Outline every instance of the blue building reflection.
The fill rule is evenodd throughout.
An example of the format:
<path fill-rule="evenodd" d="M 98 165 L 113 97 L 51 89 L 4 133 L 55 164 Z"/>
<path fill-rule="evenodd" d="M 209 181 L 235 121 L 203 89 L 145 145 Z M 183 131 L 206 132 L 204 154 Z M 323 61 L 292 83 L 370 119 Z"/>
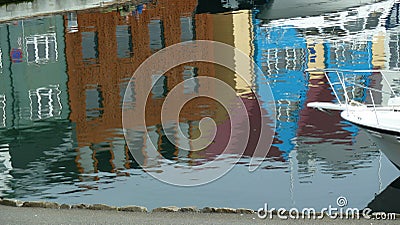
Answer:
<path fill-rule="evenodd" d="M 309 98 L 314 98 L 318 96 L 323 96 L 320 89 L 312 89 L 318 86 L 322 86 L 326 89 L 330 89 L 326 79 L 304 72 L 308 68 L 354 70 L 364 70 L 379 69 L 383 67 L 379 62 L 384 60 L 385 54 L 380 52 L 384 45 L 377 34 L 368 30 L 376 30 L 383 25 L 379 22 L 384 13 L 364 13 L 369 17 L 345 20 L 338 22 L 333 22 L 323 16 L 315 20 L 321 20 L 323 24 L 312 23 L 308 26 L 304 25 L 307 18 L 295 20 L 290 20 L 274 24 L 256 19 L 258 11 L 253 10 L 254 43 L 255 49 L 254 58 L 257 65 L 261 67 L 274 95 L 277 108 L 277 122 L 276 137 L 277 141 L 274 145 L 284 152 L 284 159 L 295 147 L 295 141 L 298 136 L 302 136 L 300 126 L 305 126 L 300 115 L 308 115 L 305 105 Z M 356 83 L 377 88 L 382 88 L 380 77 L 370 73 L 362 73 L 355 76 L 350 72 L 344 72 L 344 76 L 351 77 Z M 348 84 L 349 92 L 356 101 L 370 101 L 369 94 L 352 84 Z M 345 132 L 354 137 L 359 133 L 357 127 L 342 121 L 340 126 L 333 124 L 338 132 Z M 358 34 L 357 28 L 353 26 L 355 21 L 362 22 L 362 32 L 366 32 L 363 38 L 352 38 L 346 34 Z M 263 80 L 258 73 L 256 81 L 257 90 L 262 100 L 263 96 Z M 334 82 L 339 81 L 336 73 L 329 73 L 329 78 Z M 361 8 L 357 15 L 362 15 Z M 334 97 L 326 100 L 335 101 Z M 344 136 L 338 135 L 338 140 Z M 344 13 L 355 14 L 349 11 Z M 382 96 L 373 96 L 379 99 Z M 325 99 L 316 99 L 320 102 Z M 339 90 L 341 94 L 345 90 Z M 323 38 L 327 36 L 332 38 Z"/>
<path fill-rule="evenodd" d="M 293 27 L 264 27 L 255 17 L 256 13 L 254 13 L 254 43 L 256 51 L 254 55 L 255 61 L 262 69 L 272 90 L 277 108 L 277 120 L 276 137 L 279 141 L 273 144 L 283 152 L 283 157 L 287 160 L 289 152 L 293 150 L 294 144 L 292 141 L 296 136 L 298 126 L 299 112 L 304 104 L 307 90 L 307 80 L 305 74 L 307 53 L 306 48 L 306 39 Z M 258 76 L 256 80 L 257 91 L 263 100 L 263 80 Z"/>

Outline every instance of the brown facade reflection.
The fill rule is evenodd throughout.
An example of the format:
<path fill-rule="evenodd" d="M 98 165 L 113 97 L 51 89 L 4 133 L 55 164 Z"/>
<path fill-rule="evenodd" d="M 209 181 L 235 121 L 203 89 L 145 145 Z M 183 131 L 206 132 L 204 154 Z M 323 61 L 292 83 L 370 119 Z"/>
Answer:
<path fill-rule="evenodd" d="M 202 38 L 207 30 L 206 23 L 195 23 L 196 19 L 194 15 L 197 0 L 166 0 L 146 5 L 141 12 L 129 9 L 116 9 L 107 13 L 91 12 L 84 12 L 73 15 L 69 14 L 64 17 L 66 31 L 65 38 L 69 80 L 68 85 L 71 109 L 70 120 L 76 124 L 76 137 L 78 145 L 78 154 L 76 161 L 82 173 L 102 171 L 101 166 L 105 164 L 98 161 L 105 154 L 110 155 L 107 165 L 111 165 L 111 170 L 104 167 L 103 171 L 116 171 L 130 167 L 129 160 L 131 160 L 128 149 L 123 141 L 121 108 L 125 89 L 132 89 L 132 95 L 128 97 L 127 101 L 135 105 L 141 105 L 146 104 L 146 126 L 151 127 L 156 127 L 154 135 L 158 136 L 158 150 L 162 153 L 165 147 L 162 143 L 161 139 L 163 132 L 160 127 L 161 122 L 160 113 L 167 92 L 185 79 L 197 76 L 215 76 L 215 69 L 212 64 L 199 62 L 181 65 L 174 68 L 163 74 L 155 74 L 132 82 L 132 87 L 127 87 L 130 78 L 141 63 L 155 52 L 163 48 L 183 41 L 194 40 L 197 34 Z M 198 129 L 196 121 L 206 116 L 214 118 L 219 117 L 221 121 L 227 117 L 224 113 L 216 109 L 217 105 L 205 98 L 199 98 L 186 104 L 180 114 L 180 119 L 188 124 L 191 138 L 198 136 Z M 147 161 L 146 148 L 149 144 L 146 136 L 139 133 L 137 138 L 141 140 L 135 144 L 135 148 L 143 152 L 144 161 Z M 144 89 L 147 84 L 158 75 L 164 76 L 155 85 L 148 98 Z M 180 153 L 176 147 L 172 155 L 177 158 Z M 195 91 L 197 84 L 192 84 L 188 92 Z M 145 103 L 138 100 L 147 99 Z"/>
<path fill-rule="evenodd" d="M 169 0 L 160 1 L 156 4 L 147 6 L 145 10 L 138 16 L 131 15 L 123 17 L 119 11 L 114 11 L 107 13 L 96 13 L 86 12 L 77 14 L 78 32 L 72 33 L 66 33 L 66 50 L 69 78 L 68 85 L 70 97 L 71 112 L 70 119 L 77 124 L 77 138 L 79 145 L 103 142 L 114 133 L 114 128 L 121 128 L 121 107 L 124 88 L 135 70 L 142 62 L 152 54 L 149 25 L 153 21 L 159 21 L 162 25 L 161 41 L 167 46 L 181 42 L 181 17 L 192 18 L 197 1 L 193 0 L 189 1 Z M 131 57 L 120 58 L 117 51 L 118 47 L 117 34 L 118 28 L 127 25 L 132 39 Z M 166 73 L 168 90 L 183 80 L 182 76 L 168 76 L 176 74 L 182 74 L 185 66 L 180 66 Z M 161 107 L 162 99 L 155 99 L 149 106 L 149 112 L 159 112 Z M 150 125 L 159 124 L 160 119 L 157 113 L 149 113 L 147 120 Z M 85 39 L 95 39 L 93 47 L 98 49 L 93 50 L 85 44 Z M 97 96 L 99 103 L 88 106 L 88 97 L 94 103 Z M 66 15 L 64 24 L 68 27 L 68 19 Z M 211 74 L 208 70 L 201 69 L 204 73 Z M 135 94 L 141 94 L 140 88 Z M 91 56 L 90 51 L 96 52 Z M 92 34 L 93 38 L 88 35 Z"/>
<path fill-rule="evenodd" d="M 216 77 L 231 86 L 241 97 L 250 115 L 251 132 L 249 144 L 244 155 L 252 156 L 258 140 L 260 117 L 266 113 L 253 110 L 260 107 L 249 87 L 235 72 L 222 66 L 200 62 L 180 65 L 163 74 L 154 74 L 136 79 L 127 87 L 129 80 L 140 64 L 155 52 L 165 47 L 188 40 L 213 40 L 220 41 L 240 49 L 251 57 L 253 56 L 252 37 L 252 24 L 250 10 L 227 16 L 223 15 L 195 14 L 196 0 L 185 1 L 181 0 L 163 0 L 156 3 L 146 5 L 141 12 L 129 9 L 118 9 L 104 13 L 90 11 L 64 16 L 66 31 L 65 38 L 69 80 L 68 86 L 71 111 L 70 120 L 76 124 L 76 137 L 78 145 L 78 154 L 76 161 L 82 173 L 96 173 L 100 171 L 110 171 L 115 172 L 131 166 L 129 162 L 132 158 L 124 141 L 122 130 L 122 105 L 130 105 L 132 115 L 140 118 L 145 117 L 150 139 L 144 133 L 136 132 L 132 138 L 135 150 L 140 152 L 143 157 L 134 157 L 139 164 L 148 166 L 152 164 L 148 149 L 151 142 L 156 143 L 157 150 L 165 157 L 172 160 L 187 158 L 189 164 L 196 164 L 196 159 L 211 159 L 223 153 L 230 136 L 241 137 L 246 131 L 236 130 L 231 132 L 230 121 L 226 111 L 222 105 L 207 98 L 197 98 L 185 104 L 180 114 L 180 125 L 192 140 L 199 136 L 199 121 L 206 116 L 212 118 L 217 124 L 218 134 L 212 144 L 202 151 L 192 152 L 184 151 L 166 141 L 164 135 L 170 131 L 177 140 L 183 138 L 177 136 L 176 127 L 161 127 L 160 111 L 168 91 L 187 78 L 202 76 Z M 183 94 L 193 94 L 196 90 L 196 84 L 192 84 Z M 269 156 L 281 157 L 281 152 L 273 147 Z M 150 96 L 146 96 L 146 85 L 154 83 Z M 223 91 L 210 87 L 210 94 L 217 96 Z M 138 108 L 146 104 L 146 112 L 143 116 Z M 126 89 L 131 91 L 127 98 L 123 99 Z M 232 65 L 235 65 L 235 55 L 232 50 Z M 210 52 L 211 56 L 218 57 L 218 52 Z M 102 163 L 101 158 L 109 159 L 109 163 Z M 247 77 L 252 83 L 255 77 Z M 179 143 L 179 145 L 190 145 L 190 143 Z M 250 76 L 255 72 L 249 71 Z M 161 78 L 155 83 L 159 75 Z"/>

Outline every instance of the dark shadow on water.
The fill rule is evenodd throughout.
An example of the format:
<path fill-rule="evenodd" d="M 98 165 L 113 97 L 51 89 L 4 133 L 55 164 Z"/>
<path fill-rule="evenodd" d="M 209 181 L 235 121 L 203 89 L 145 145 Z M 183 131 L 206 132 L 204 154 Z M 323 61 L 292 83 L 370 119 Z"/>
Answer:
<path fill-rule="evenodd" d="M 396 213 L 400 213 L 400 177 L 399 177 L 394 181 L 383 191 L 380 194 L 376 195 L 374 199 L 369 203 L 367 207 L 371 209 L 375 212 L 383 212 Z"/>

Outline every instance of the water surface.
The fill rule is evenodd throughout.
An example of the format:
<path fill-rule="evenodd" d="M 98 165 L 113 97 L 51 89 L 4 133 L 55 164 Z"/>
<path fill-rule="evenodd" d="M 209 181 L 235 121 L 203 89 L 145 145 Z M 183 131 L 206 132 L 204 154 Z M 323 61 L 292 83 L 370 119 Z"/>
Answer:
<path fill-rule="evenodd" d="M 257 19 L 261 8 L 243 9 L 222 13 L 200 13 L 195 0 L 182 2 L 160 0 L 146 5 L 126 5 L 107 9 L 73 12 L 45 17 L 11 21 L 0 25 L 0 196 L 25 200 L 49 200 L 64 203 L 102 203 L 119 206 L 136 204 L 151 208 L 170 205 L 184 206 L 193 205 L 200 207 L 209 206 L 242 207 L 257 209 L 267 203 L 274 208 L 309 207 L 321 208 L 336 204 L 336 197 L 346 196 L 350 207 L 365 207 L 387 188 L 394 186 L 400 173 L 379 150 L 365 132 L 341 119 L 338 113 L 328 114 L 310 109 L 305 106 L 310 101 L 335 101 L 326 78 L 319 73 L 304 73 L 307 68 L 373 69 L 399 69 L 400 36 L 399 19 L 399 4 L 386 1 L 341 12 L 312 17 L 266 21 Z M 277 113 L 277 128 L 273 144 L 260 169 L 250 173 L 247 168 L 254 149 L 249 147 L 238 165 L 221 179 L 203 186 L 189 188 L 172 186 L 154 179 L 141 169 L 137 161 L 150 167 L 153 159 L 145 153 L 149 141 L 156 141 L 158 150 L 165 158 L 189 165 L 196 165 L 210 161 L 222 153 L 221 146 L 227 141 L 223 132 L 216 136 L 214 145 L 199 152 L 186 152 L 172 145 L 164 135 L 176 132 L 174 127 L 162 127 L 159 114 L 165 96 L 177 83 L 200 76 L 214 76 L 229 84 L 250 109 L 255 104 L 254 97 L 264 100 L 266 79 L 274 94 Z M 178 66 L 165 74 L 154 74 L 151 80 L 162 76 L 155 85 L 147 102 L 146 117 L 150 140 L 138 131 L 134 137 L 134 151 L 143 151 L 143 158 L 134 159 L 125 142 L 121 121 L 121 106 L 128 103 L 136 107 L 136 99 L 145 91 L 137 84 L 128 82 L 136 68 L 150 55 L 167 46 L 189 40 L 217 40 L 231 45 L 250 55 L 265 73 L 251 78 L 254 94 L 233 71 L 216 65 L 197 62 Z M 199 135 L 199 120 L 204 117 L 212 117 L 224 132 L 228 128 L 229 119 L 221 106 L 213 100 L 201 98 L 187 104 L 180 115 L 180 126 L 187 136 L 194 138 Z M 380 74 L 365 73 L 358 78 L 359 82 L 385 90 Z M 199 88 L 195 80 L 186 83 L 184 94 L 195 93 Z M 367 94 L 353 87 L 354 97 L 368 101 Z M 253 112 L 254 117 L 266 115 L 267 109 Z M 395 88 L 400 88 L 397 77 L 390 79 Z M 128 87 L 128 95 L 124 101 L 123 96 Z"/>

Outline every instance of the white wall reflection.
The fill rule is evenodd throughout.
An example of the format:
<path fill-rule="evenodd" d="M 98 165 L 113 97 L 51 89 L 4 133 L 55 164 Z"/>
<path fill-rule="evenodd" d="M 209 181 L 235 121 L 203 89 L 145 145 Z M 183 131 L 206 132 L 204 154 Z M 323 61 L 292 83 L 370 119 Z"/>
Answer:
<path fill-rule="evenodd" d="M 8 20 L 16 18 L 33 16 L 41 14 L 60 12 L 67 11 L 79 10 L 96 7 L 103 6 L 110 3 L 116 2 L 116 0 L 91 0 L 69 1 L 47 0 L 35 0 L 32 2 L 25 2 L 17 4 L 12 4 L 4 5 L 0 7 L 0 21 Z"/>
<path fill-rule="evenodd" d="M 11 157 L 9 153 L 9 145 L 7 144 L 0 144 L 0 190 L 5 191 L 13 190 L 12 189 L 10 185 L 10 182 L 13 178 L 10 172 L 13 168 L 11 162 Z"/>
<path fill-rule="evenodd" d="M 0 128 L 6 127 L 6 96 L 2 94 L 0 94 Z"/>

